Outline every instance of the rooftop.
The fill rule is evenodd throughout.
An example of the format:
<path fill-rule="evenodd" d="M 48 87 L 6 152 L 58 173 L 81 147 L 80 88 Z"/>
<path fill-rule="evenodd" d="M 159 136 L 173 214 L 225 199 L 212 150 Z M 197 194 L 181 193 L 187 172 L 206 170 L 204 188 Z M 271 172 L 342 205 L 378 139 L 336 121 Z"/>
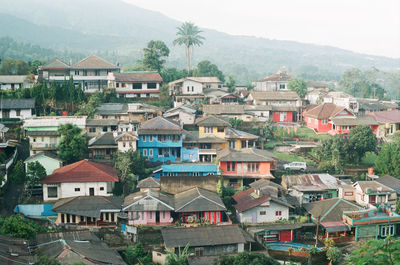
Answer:
<path fill-rule="evenodd" d="M 101 58 L 95 55 L 91 55 L 87 57 L 78 62 L 70 67 L 72 69 L 118 69 L 121 68 L 117 66 L 108 62 Z"/>
<path fill-rule="evenodd" d="M 143 122 L 140 127 L 138 131 L 138 134 L 154 134 L 171 133 L 175 133 L 179 134 L 183 132 L 180 125 L 163 117 L 160 116 L 144 122 Z"/>
<path fill-rule="evenodd" d="M 231 127 L 231 124 L 223 119 L 217 117 L 212 115 L 208 116 L 205 116 L 197 119 L 196 121 L 196 125 L 199 126 L 216 126 L 227 127 Z"/>
<path fill-rule="evenodd" d="M 320 217 L 320 222 L 325 222 L 342 221 L 343 211 L 354 211 L 362 209 L 362 207 L 354 203 L 345 200 L 340 198 L 334 198 L 332 199 L 326 199 L 310 203 L 303 204 L 304 209 L 316 219 Z"/>
<path fill-rule="evenodd" d="M 305 117 L 309 117 L 319 119 L 328 119 L 333 117 L 337 114 L 345 109 L 344 107 L 338 106 L 332 103 L 323 103 L 312 108 L 308 109 L 304 115 Z"/>
<path fill-rule="evenodd" d="M 219 161 L 224 161 L 249 162 L 268 162 L 277 160 L 277 157 L 272 153 L 268 151 L 259 149 L 251 148 L 246 148 L 239 150 L 225 149 L 219 152 L 217 156 L 219 157 Z"/>
<path fill-rule="evenodd" d="M 116 82 L 162 82 L 163 80 L 160 74 L 156 72 L 131 72 L 129 73 L 120 73 L 114 74 Z"/>

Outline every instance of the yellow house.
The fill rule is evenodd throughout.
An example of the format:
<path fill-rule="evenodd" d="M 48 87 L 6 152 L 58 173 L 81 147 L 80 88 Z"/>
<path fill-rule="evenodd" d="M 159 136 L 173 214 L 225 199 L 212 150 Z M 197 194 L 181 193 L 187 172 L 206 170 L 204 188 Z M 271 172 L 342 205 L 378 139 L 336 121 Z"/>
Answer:
<path fill-rule="evenodd" d="M 237 150 L 240 150 L 244 148 L 249 148 L 256 147 L 256 141 L 257 141 L 259 137 L 255 135 L 245 132 L 231 128 L 227 128 L 225 132 L 225 138 L 228 142 L 229 146 L 229 148 Z"/>
<path fill-rule="evenodd" d="M 224 120 L 211 115 L 212 116 L 206 116 L 199 119 L 196 123 L 199 129 L 199 138 L 201 138 L 209 136 L 215 136 L 224 139 L 225 137 L 225 130 L 230 127 L 232 127 L 230 123 Z"/>
<path fill-rule="evenodd" d="M 400 131 L 400 110 L 392 110 L 388 111 L 385 111 L 373 112 L 366 114 L 372 117 L 377 121 L 379 125 L 376 136 L 379 138 L 385 138 L 392 135 L 398 131 Z"/>

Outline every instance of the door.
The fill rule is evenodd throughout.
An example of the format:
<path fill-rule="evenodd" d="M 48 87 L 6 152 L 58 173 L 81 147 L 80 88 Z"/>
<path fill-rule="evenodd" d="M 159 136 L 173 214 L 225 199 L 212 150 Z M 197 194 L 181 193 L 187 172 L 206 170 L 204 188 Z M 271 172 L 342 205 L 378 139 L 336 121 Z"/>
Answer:
<path fill-rule="evenodd" d="M 94 196 L 94 188 L 89 188 L 89 196 Z"/>
<path fill-rule="evenodd" d="M 252 214 L 252 223 L 257 223 L 257 213 L 255 210 Z"/>
<path fill-rule="evenodd" d="M 159 223 L 160 221 L 160 212 L 158 211 L 156 211 L 156 223 Z"/>
<path fill-rule="evenodd" d="M 280 234 L 280 241 L 283 242 L 288 242 L 292 241 L 291 239 L 291 235 L 292 231 L 290 230 L 286 231 L 281 231 Z"/>

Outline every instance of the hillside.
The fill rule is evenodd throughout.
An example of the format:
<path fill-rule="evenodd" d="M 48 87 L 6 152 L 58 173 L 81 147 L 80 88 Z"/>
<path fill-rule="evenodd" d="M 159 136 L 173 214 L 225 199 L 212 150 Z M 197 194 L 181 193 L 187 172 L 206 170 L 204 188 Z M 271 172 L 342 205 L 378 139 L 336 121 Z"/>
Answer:
<path fill-rule="evenodd" d="M 183 47 L 173 47 L 172 42 L 175 36 L 176 28 L 181 22 L 169 18 L 162 14 L 137 7 L 118 0 L 20 0 L 16 1 L 0 0 L 0 26 L 0 37 L 9 36 L 19 41 L 23 41 L 60 51 L 70 53 L 80 53 L 85 54 L 94 53 L 103 54 L 108 60 L 126 65 L 133 65 L 141 56 L 141 50 L 149 40 L 158 39 L 165 41 L 172 50 L 167 64 L 171 66 L 184 67 L 185 63 Z M 344 70 L 353 67 L 367 69 L 373 66 L 383 71 L 400 71 L 400 59 L 394 59 L 378 56 L 360 54 L 333 47 L 323 46 L 287 41 L 274 40 L 244 36 L 235 36 L 207 29 L 203 29 L 206 40 L 203 46 L 195 49 L 194 63 L 206 59 L 216 63 L 226 74 L 233 74 L 240 83 L 244 83 L 261 78 L 268 73 L 276 72 L 283 65 L 287 66 L 290 71 L 295 74 L 307 73 L 312 79 L 338 79 Z"/>

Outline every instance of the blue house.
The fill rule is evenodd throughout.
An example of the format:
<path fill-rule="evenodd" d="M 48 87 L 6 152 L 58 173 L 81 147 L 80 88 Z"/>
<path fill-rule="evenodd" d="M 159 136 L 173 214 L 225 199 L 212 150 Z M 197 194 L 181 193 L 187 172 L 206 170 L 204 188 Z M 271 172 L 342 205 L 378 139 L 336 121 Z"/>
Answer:
<path fill-rule="evenodd" d="M 142 123 L 138 131 L 139 140 L 138 141 L 138 148 L 142 155 L 147 157 L 151 162 L 166 162 L 168 161 L 172 162 L 181 161 L 182 143 L 182 129 L 180 125 L 163 117 L 157 117 Z"/>
<path fill-rule="evenodd" d="M 179 163 L 174 164 L 170 164 L 168 165 L 166 164 L 162 165 L 161 170 L 159 173 L 160 176 L 198 176 L 217 175 L 218 173 L 218 167 L 216 164 L 206 163 Z"/>

